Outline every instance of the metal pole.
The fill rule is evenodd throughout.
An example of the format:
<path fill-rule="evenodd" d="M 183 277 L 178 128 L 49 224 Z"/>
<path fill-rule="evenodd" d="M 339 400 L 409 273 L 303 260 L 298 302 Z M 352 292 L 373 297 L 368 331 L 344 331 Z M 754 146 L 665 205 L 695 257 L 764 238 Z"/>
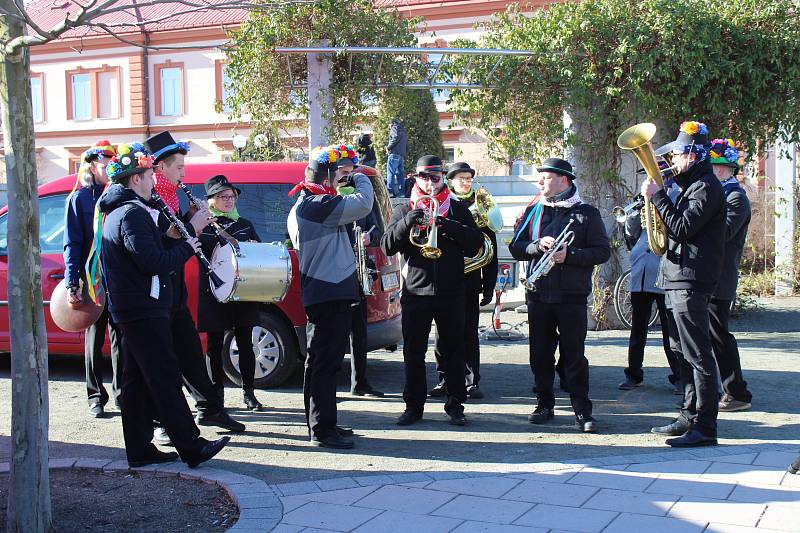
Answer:
<path fill-rule="evenodd" d="M 784 143 L 778 142 L 775 147 L 776 156 L 775 179 L 775 295 L 793 295 L 793 282 L 795 278 L 795 252 L 797 217 L 796 199 L 797 173 L 797 148 L 795 143 Z"/>
<path fill-rule="evenodd" d="M 327 144 L 328 136 L 328 119 L 327 114 L 331 108 L 330 90 L 331 74 L 331 62 L 327 55 L 310 51 L 307 55 L 308 73 L 308 88 L 309 110 L 308 130 L 309 154 L 313 147 Z M 319 44 L 325 46 L 325 42 Z"/>

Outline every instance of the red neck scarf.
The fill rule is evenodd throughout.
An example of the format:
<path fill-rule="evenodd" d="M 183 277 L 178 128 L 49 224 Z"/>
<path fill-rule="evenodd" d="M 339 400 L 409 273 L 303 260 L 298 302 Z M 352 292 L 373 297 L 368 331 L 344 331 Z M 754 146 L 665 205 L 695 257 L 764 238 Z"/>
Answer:
<path fill-rule="evenodd" d="M 448 215 L 450 206 L 451 194 L 450 190 L 446 186 L 433 196 L 439 202 L 439 216 L 446 218 Z M 417 184 L 414 184 L 410 197 L 410 204 L 412 209 L 417 208 L 428 208 L 430 204 L 430 200 L 427 199 L 419 200 L 420 197 L 428 195 L 419 188 Z"/>
<path fill-rule="evenodd" d="M 305 181 L 299 183 L 292 188 L 287 194 L 290 198 L 302 190 L 304 190 L 311 195 L 323 195 L 321 194 L 338 195 L 336 189 L 320 184 Z"/>
<path fill-rule="evenodd" d="M 177 185 L 173 185 L 168 179 L 156 171 L 154 175 L 155 179 L 155 191 L 164 201 L 173 213 L 178 213 L 179 209 L 179 201 L 177 195 Z"/>

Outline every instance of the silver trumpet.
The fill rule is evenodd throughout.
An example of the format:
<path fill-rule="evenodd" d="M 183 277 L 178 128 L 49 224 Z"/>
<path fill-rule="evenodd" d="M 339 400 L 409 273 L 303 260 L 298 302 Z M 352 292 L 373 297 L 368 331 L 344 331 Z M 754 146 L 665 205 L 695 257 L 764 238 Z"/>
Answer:
<path fill-rule="evenodd" d="M 356 257 L 356 265 L 357 273 L 361 290 L 364 296 L 373 296 L 371 274 L 377 273 L 377 271 L 368 267 L 368 258 L 365 246 L 363 242 L 363 237 L 364 232 L 359 225 L 354 224 L 354 237 L 355 243 L 354 245 Z"/>
<path fill-rule="evenodd" d="M 553 257 L 562 247 L 570 245 L 573 241 L 575 237 L 574 232 L 569 229 L 574 222 L 572 218 L 567 225 L 557 237 L 550 248 L 539 260 L 533 267 L 529 276 L 521 278 L 522 285 L 527 289 L 532 291 L 536 290 L 535 284 L 539 279 L 544 277 L 548 274 L 555 264 Z"/>
<path fill-rule="evenodd" d="M 640 193 L 639 195 L 635 196 L 632 202 L 623 207 L 617 206 L 612 209 L 612 215 L 618 223 L 623 224 L 628 217 L 633 213 L 641 210 L 644 205 L 644 199 Z"/>

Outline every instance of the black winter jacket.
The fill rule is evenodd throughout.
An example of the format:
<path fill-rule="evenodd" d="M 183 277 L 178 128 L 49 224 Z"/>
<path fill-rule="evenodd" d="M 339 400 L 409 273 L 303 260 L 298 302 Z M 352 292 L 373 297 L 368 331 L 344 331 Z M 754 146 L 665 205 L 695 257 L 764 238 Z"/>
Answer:
<path fill-rule="evenodd" d="M 606 262 L 610 256 L 610 245 L 602 218 L 598 210 L 590 205 L 581 203 L 569 208 L 547 206 L 543 207 L 540 238 L 548 236 L 557 237 L 566 226 L 571 219 L 575 221 L 569 230 L 576 232 L 574 240 L 567 248 L 567 253 L 564 263 L 555 265 L 547 275 L 537 281 L 535 291 L 526 290 L 526 302 L 540 301 L 546 303 L 585 303 L 592 288 L 591 276 L 594 266 Z M 529 262 L 526 277 L 543 254 L 538 247 L 539 239 L 531 240 L 528 228 L 520 232 L 519 224 L 524 223 L 535 205 L 531 205 L 524 212 L 514 231 L 514 238 L 509 246 L 509 250 L 515 259 Z"/>
<path fill-rule="evenodd" d="M 668 230 L 669 238 L 667 251 L 662 258 L 657 285 L 667 290 L 690 289 L 712 294 L 720 278 L 723 260 L 726 211 L 721 184 L 713 173 L 710 163 L 706 160 L 695 164 L 686 172 L 676 176 L 675 180 L 681 191 L 673 203 L 664 189 L 655 192 L 651 200 Z"/>
<path fill-rule="evenodd" d="M 68 198 L 65 213 L 65 229 L 63 237 L 63 255 L 65 266 L 65 276 L 67 286 L 77 286 L 79 279 L 84 278 L 85 266 L 94 237 L 94 213 L 96 204 L 102 194 L 105 185 L 101 184 L 81 187 L 74 191 Z"/>
<path fill-rule="evenodd" d="M 384 235 L 381 240 L 381 247 L 387 255 L 401 253 L 405 263 L 402 270 L 404 279 L 403 289 L 405 293 L 421 296 L 449 296 L 463 294 L 465 290 L 464 257 L 476 255 L 483 242 L 480 231 L 477 227 L 471 214 L 463 203 L 451 200 L 450 208 L 447 219 L 438 218 L 442 221 L 438 233 L 438 246 L 444 253 L 437 259 L 427 259 L 421 255 L 420 248 L 411 244 L 409 240 L 410 226 L 406 224 L 405 215 L 411 210 L 408 202 L 395 207 Z"/>
<path fill-rule="evenodd" d="M 205 269 L 201 266 L 201 271 L 198 277 L 198 308 L 197 319 L 199 332 L 223 331 L 235 327 L 245 327 L 254 326 L 259 323 L 260 302 L 236 302 L 220 303 L 213 295 Z M 242 217 L 235 221 L 225 217 L 217 217 L 217 221 L 227 233 L 240 242 L 261 241 L 252 223 Z M 199 236 L 203 253 L 207 259 L 211 260 L 214 250 L 219 242 L 211 226 L 207 226 Z"/>
<path fill-rule="evenodd" d="M 406 130 L 402 123 L 396 122 L 391 122 L 387 145 L 387 149 L 390 154 L 398 155 L 401 157 L 405 157 L 407 152 L 407 144 L 408 140 Z"/>
<path fill-rule="evenodd" d="M 722 272 L 716 289 L 713 296 L 718 299 L 729 300 L 735 299 L 738 282 L 739 267 L 751 217 L 751 208 L 746 192 L 736 183 L 723 186 L 726 204 L 725 245 Z"/>
<path fill-rule="evenodd" d="M 146 319 L 169 318 L 174 289 L 170 280 L 170 273 L 183 267 L 186 260 L 193 255 L 193 249 L 185 241 L 180 241 L 170 249 L 166 249 L 162 240 L 163 236 L 145 205 L 144 200 L 131 190 L 117 184 L 112 184 L 99 200 L 100 211 L 107 215 L 103 225 L 103 239 L 101 253 L 103 272 L 103 281 L 108 294 L 109 309 L 115 322 L 123 323 Z M 154 298 L 151 292 L 155 281 L 158 287 L 158 297 Z"/>

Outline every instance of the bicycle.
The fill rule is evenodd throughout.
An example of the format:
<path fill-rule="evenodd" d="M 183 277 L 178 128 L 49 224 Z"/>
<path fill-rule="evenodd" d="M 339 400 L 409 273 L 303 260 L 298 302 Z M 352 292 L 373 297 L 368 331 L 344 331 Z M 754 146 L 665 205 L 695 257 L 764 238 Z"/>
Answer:
<path fill-rule="evenodd" d="M 616 281 L 613 292 L 613 300 L 615 312 L 623 324 L 629 329 L 632 327 L 632 308 L 629 289 L 631 270 L 627 269 Z M 648 328 L 654 326 L 658 318 L 658 311 L 657 306 L 651 306 L 651 316 L 648 324 Z"/>

